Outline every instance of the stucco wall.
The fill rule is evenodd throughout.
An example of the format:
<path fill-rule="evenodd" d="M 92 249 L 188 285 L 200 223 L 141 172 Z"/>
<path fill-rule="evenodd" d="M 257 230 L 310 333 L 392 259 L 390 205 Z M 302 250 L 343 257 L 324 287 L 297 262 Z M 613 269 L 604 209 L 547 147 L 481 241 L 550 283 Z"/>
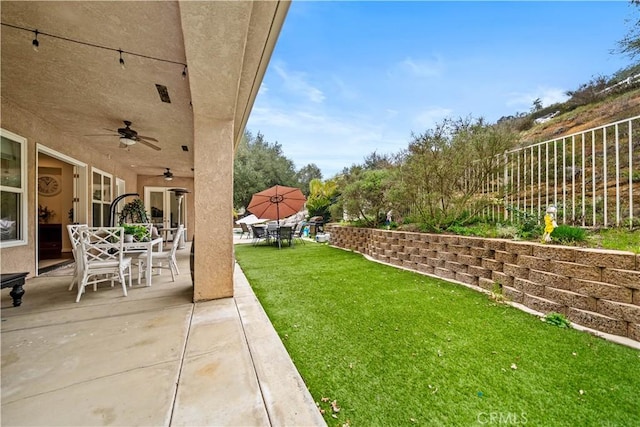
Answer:
<path fill-rule="evenodd" d="M 89 168 L 94 167 L 126 181 L 127 192 L 134 192 L 137 188 L 137 174 L 128 166 L 127 153 L 122 150 L 118 151 L 117 146 L 110 158 L 100 154 L 91 149 L 92 142 L 67 134 L 62 133 L 50 123 L 9 102 L 4 97 L 0 99 L 2 113 L 0 127 L 27 139 L 27 190 L 28 214 L 27 245 L 5 248 L 1 249 L 0 268 L 1 272 L 8 272 L 29 271 L 29 277 L 35 276 L 37 259 L 36 248 L 37 215 L 36 182 L 37 173 L 36 166 L 37 155 L 36 148 L 37 143 L 87 164 Z M 56 212 L 56 219 L 66 218 L 67 212 Z"/>
<path fill-rule="evenodd" d="M 497 283 L 501 285 L 503 293 L 508 299 L 544 313 L 553 311 L 563 313 L 573 322 L 604 332 L 640 341 L 640 256 L 629 252 L 599 250 L 496 239 L 393 231 L 348 227 L 329 224 L 324 229 L 331 234 L 331 245 L 360 252 L 378 260 L 447 279 L 455 280 L 490 291 Z"/>

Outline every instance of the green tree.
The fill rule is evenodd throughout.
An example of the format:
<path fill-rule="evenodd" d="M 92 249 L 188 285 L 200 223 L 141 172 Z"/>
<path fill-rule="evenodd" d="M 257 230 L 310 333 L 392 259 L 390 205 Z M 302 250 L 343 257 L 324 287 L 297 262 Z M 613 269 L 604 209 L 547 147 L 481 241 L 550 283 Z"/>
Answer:
<path fill-rule="evenodd" d="M 351 218 L 356 219 L 366 226 L 372 227 L 376 227 L 384 220 L 388 205 L 385 194 L 394 182 L 390 179 L 392 176 L 390 169 L 366 169 L 362 166 L 354 165 L 349 169 L 347 174 L 342 175 L 340 184 L 340 202 L 337 206 L 341 209 Z"/>
<path fill-rule="evenodd" d="M 333 180 L 329 180 L 324 182 L 320 179 L 314 179 L 310 181 L 309 190 L 309 194 L 306 205 L 310 217 L 317 216 L 323 216 L 325 222 L 328 222 L 331 216 L 330 209 L 331 205 L 335 203 L 337 191 L 337 183 Z"/>
<path fill-rule="evenodd" d="M 303 167 L 296 173 L 297 185 L 302 191 L 305 196 L 310 196 L 310 185 L 311 181 L 315 179 L 322 180 L 322 175 L 321 171 L 319 167 L 313 163 L 311 163 Z"/>
<path fill-rule="evenodd" d="M 516 135 L 505 126 L 485 124 L 482 119 L 474 120 L 469 118 L 454 120 L 448 119 L 437 125 L 434 129 L 414 136 L 393 179 L 394 185 L 392 191 L 387 192 L 387 202 L 400 212 L 410 215 L 416 221 L 425 224 L 432 229 L 442 229 L 455 222 L 462 222 L 474 216 L 491 201 L 482 196 L 482 183 L 500 171 L 499 167 L 500 155 L 506 150 L 513 147 L 516 141 Z"/>
<path fill-rule="evenodd" d="M 296 187 L 297 183 L 295 168 L 292 161 L 284 156 L 281 145 L 276 142 L 272 144 L 265 140 L 263 135 L 259 132 L 254 138 L 250 131 L 246 131 L 236 151 L 234 162 L 234 207 L 238 209 L 247 206 L 253 194 L 275 185 L 280 185 Z"/>

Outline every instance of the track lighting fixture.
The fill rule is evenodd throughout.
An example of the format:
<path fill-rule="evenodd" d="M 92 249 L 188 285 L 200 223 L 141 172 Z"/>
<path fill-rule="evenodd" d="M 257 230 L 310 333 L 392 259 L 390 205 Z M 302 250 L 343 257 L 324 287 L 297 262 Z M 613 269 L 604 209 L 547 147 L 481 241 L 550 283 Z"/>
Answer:
<path fill-rule="evenodd" d="M 29 32 L 34 34 L 34 38 L 32 41 L 32 48 L 37 52 L 39 48 L 39 43 L 38 36 L 45 36 L 72 43 L 115 52 L 119 52 L 119 63 L 122 68 L 125 69 L 125 62 L 123 56 L 125 54 L 144 59 L 179 65 L 183 65 L 182 78 L 186 80 L 187 74 L 187 65 L 181 62 L 160 58 L 133 52 L 125 51 L 120 48 L 115 48 L 76 40 L 63 36 L 56 35 L 44 32 L 41 32 L 37 29 L 32 29 L 3 22 L 1 22 L 1 26 Z"/>
<path fill-rule="evenodd" d="M 125 69 L 125 62 L 122 56 L 123 52 L 120 48 L 118 51 L 120 55 L 119 61 L 120 65 L 123 70 Z"/>
<path fill-rule="evenodd" d="M 38 52 L 39 45 L 38 36 L 39 33 L 37 29 L 35 30 L 34 31 L 35 37 L 32 42 L 32 46 L 34 51 Z"/>

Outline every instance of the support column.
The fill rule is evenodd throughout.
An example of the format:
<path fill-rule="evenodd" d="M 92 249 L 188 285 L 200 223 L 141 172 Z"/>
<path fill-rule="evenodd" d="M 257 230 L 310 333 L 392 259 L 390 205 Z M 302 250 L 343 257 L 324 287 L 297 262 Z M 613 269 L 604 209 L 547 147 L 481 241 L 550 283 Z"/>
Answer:
<path fill-rule="evenodd" d="M 220 121 L 201 115 L 194 115 L 194 167 L 195 171 L 194 186 L 195 221 L 194 262 L 194 302 L 229 297 L 233 296 L 233 274 L 234 264 L 232 228 L 233 224 L 232 212 L 233 208 L 233 121 Z"/>

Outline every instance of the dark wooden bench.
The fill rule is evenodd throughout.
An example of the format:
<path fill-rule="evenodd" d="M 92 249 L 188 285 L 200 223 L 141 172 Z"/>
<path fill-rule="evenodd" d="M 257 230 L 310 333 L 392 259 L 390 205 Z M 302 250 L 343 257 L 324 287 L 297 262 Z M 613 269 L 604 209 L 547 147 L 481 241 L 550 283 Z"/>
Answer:
<path fill-rule="evenodd" d="M 25 284 L 25 279 L 28 274 L 27 272 L 20 272 L 22 273 L 17 273 L 1 274 L 1 289 L 8 287 L 12 287 L 12 290 L 10 291 L 10 295 L 13 299 L 13 306 L 16 307 L 21 305 L 22 301 L 22 297 L 25 292 L 23 288 L 24 282 Z"/>

